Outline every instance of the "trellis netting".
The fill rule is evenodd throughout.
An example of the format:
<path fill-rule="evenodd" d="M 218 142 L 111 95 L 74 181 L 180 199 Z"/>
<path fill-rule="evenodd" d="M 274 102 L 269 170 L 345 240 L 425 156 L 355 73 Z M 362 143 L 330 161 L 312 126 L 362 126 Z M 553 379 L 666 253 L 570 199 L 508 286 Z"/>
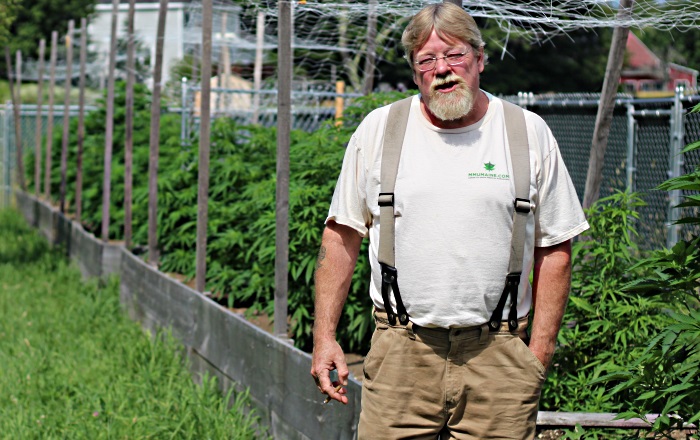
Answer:
<path fill-rule="evenodd" d="M 416 0 L 312 1 L 293 1 L 293 22 L 294 76 L 297 87 L 315 82 L 332 85 L 341 76 L 347 83 L 348 91 L 361 92 L 365 78 L 376 73 L 376 65 L 380 62 L 399 63 L 403 54 L 399 46 L 401 32 L 410 18 L 429 2 Z M 486 45 L 491 56 L 507 56 L 508 42 L 514 35 L 536 44 L 581 29 L 591 30 L 624 26 L 640 30 L 649 29 L 683 31 L 700 26 L 700 2 L 693 0 L 647 0 L 634 2 L 630 13 L 617 15 L 617 1 L 581 0 L 560 1 L 534 0 L 463 0 L 463 6 L 475 19 L 489 20 L 489 26 L 497 26 L 502 32 L 488 34 Z M 256 49 L 261 48 L 263 55 L 264 77 L 269 82 L 275 81 L 278 6 L 276 1 L 248 2 L 231 0 L 216 3 L 214 7 L 213 64 L 228 60 L 233 67 L 232 77 L 241 78 L 238 83 L 229 79 L 228 88 L 253 87 L 244 81 L 253 81 Z M 201 3 L 193 2 L 189 8 L 184 40 L 187 52 L 196 56 L 201 42 Z M 264 16 L 263 38 L 258 39 L 258 16 Z M 367 63 L 369 53 L 377 62 Z"/>

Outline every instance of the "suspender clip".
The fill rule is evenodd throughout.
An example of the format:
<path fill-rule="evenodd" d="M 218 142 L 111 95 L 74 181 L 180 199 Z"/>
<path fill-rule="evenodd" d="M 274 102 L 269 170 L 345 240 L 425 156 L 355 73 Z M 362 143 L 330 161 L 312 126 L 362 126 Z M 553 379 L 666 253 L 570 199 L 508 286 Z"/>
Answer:
<path fill-rule="evenodd" d="M 394 312 L 389 299 L 389 289 L 393 290 L 394 295 L 396 302 L 399 322 L 403 325 L 407 325 L 409 321 L 409 317 L 401 298 L 397 280 L 397 269 L 384 263 L 380 263 L 382 279 L 381 290 L 384 307 L 390 325 L 395 325 L 397 316 Z"/>
<path fill-rule="evenodd" d="M 519 213 L 529 213 L 531 210 L 532 206 L 531 201 L 527 199 L 517 198 L 515 198 L 513 203 L 514 205 L 515 211 Z"/>
<path fill-rule="evenodd" d="M 394 206 L 394 194 L 393 192 L 391 193 L 380 193 L 378 199 L 378 204 L 380 207 L 393 206 Z"/>

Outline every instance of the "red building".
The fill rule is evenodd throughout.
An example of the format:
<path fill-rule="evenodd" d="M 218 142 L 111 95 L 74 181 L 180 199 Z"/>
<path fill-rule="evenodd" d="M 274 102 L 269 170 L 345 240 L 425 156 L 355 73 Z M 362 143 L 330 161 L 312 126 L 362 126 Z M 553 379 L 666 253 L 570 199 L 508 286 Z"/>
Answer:
<path fill-rule="evenodd" d="M 669 96 L 674 94 L 676 86 L 682 85 L 687 89 L 695 89 L 697 85 L 698 70 L 693 69 L 673 63 L 665 63 L 644 44 L 637 36 L 630 31 L 626 46 L 626 56 L 620 80 L 623 90 L 641 97 Z"/>

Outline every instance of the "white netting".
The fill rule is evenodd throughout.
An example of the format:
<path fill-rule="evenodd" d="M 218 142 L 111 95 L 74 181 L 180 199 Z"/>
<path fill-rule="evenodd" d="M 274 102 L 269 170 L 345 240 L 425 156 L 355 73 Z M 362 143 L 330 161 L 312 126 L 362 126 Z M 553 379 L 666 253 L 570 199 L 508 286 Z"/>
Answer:
<path fill-rule="evenodd" d="M 369 68 L 374 75 L 377 63 L 398 63 L 403 55 L 399 47 L 400 33 L 411 17 L 429 2 L 417 0 L 371 1 L 342 2 L 324 1 L 298 1 L 293 3 L 293 46 L 295 53 L 295 84 L 317 80 L 330 84 L 341 75 L 346 81 L 350 91 L 361 91 Z M 621 19 L 617 13 L 617 2 L 589 0 L 551 1 L 463 0 L 463 6 L 475 18 L 489 21 L 489 26 L 496 26 L 502 30 L 495 38 L 491 32 L 486 38 L 487 48 L 502 54 L 507 48 L 508 40 L 515 35 L 535 43 L 581 29 L 593 30 L 618 26 L 626 26 L 636 29 L 678 30 L 683 31 L 700 26 L 700 2 L 684 0 L 635 2 L 631 13 Z M 256 46 L 256 19 L 259 12 L 264 13 L 263 63 L 265 70 L 262 76 L 273 82 L 276 51 L 278 6 L 276 1 L 249 3 L 226 1 L 214 5 L 213 45 L 214 64 L 225 63 L 227 57 L 233 67 L 232 76 L 252 81 Z M 201 42 L 201 3 L 191 3 L 184 37 L 188 52 L 196 56 Z M 367 34 L 370 17 L 377 17 L 375 44 L 368 44 Z M 374 53 L 377 58 L 374 66 L 366 64 L 367 53 Z"/>

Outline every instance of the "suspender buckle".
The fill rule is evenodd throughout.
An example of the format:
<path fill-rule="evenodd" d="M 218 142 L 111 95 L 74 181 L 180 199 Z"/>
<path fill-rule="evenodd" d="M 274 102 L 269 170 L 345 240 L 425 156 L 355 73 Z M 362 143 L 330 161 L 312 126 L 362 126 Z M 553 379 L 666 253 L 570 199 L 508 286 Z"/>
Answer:
<path fill-rule="evenodd" d="M 519 213 L 528 213 L 531 211 L 532 207 L 531 201 L 527 199 L 517 198 L 515 198 L 513 203 L 515 211 Z"/>
<path fill-rule="evenodd" d="M 380 207 L 393 206 L 394 206 L 394 194 L 393 192 L 391 193 L 380 193 L 378 199 L 378 204 Z"/>

